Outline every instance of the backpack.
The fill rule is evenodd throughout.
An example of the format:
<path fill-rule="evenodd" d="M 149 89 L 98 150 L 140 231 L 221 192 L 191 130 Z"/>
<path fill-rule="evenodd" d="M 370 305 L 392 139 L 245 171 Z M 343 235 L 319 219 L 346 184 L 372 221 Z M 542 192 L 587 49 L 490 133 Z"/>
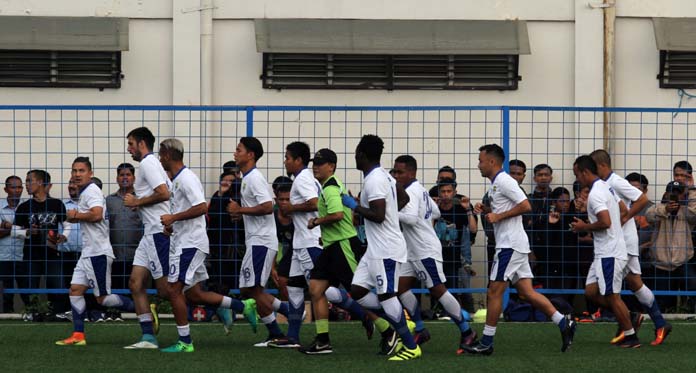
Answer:
<path fill-rule="evenodd" d="M 543 321 L 548 321 L 547 317 L 540 311 L 533 308 L 531 304 L 523 301 L 515 300 L 510 299 L 504 313 L 504 319 L 507 321 L 520 322 Z"/>

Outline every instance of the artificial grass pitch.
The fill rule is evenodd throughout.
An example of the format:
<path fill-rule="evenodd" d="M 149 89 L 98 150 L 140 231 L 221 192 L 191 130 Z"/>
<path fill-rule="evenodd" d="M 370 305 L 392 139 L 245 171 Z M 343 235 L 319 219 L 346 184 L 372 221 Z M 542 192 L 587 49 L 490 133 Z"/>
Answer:
<path fill-rule="evenodd" d="M 5 371 L 72 371 L 109 372 L 116 371 L 164 373 L 184 371 L 189 372 L 234 371 L 254 373 L 261 372 L 295 372 L 318 371 L 329 372 L 386 371 L 390 370 L 427 372 L 490 371 L 515 373 L 547 371 L 551 372 L 586 371 L 598 372 L 691 371 L 696 367 L 696 323 L 674 322 L 674 330 L 662 346 L 650 346 L 654 333 L 650 321 L 646 320 L 639 334 L 643 346 L 638 349 L 625 350 L 608 344 L 617 327 L 612 323 L 580 324 L 572 347 L 565 353 L 560 352 L 561 339 L 557 327 L 550 323 L 499 323 L 495 340 L 495 353 L 490 356 L 456 355 L 459 336 L 455 326 L 448 322 L 426 322 L 433 338 L 422 346 L 423 358 L 406 362 L 388 362 L 385 356 L 378 355 L 379 334 L 369 342 L 360 324 L 356 322 L 331 323 L 331 338 L 334 354 L 307 356 L 293 350 L 252 347 L 254 343 L 266 338 L 266 329 L 259 324 L 259 334 L 253 334 L 246 323 L 235 324 L 230 335 L 225 337 L 220 323 L 193 323 L 191 329 L 196 352 L 185 354 L 166 354 L 156 350 L 124 350 L 123 347 L 139 340 L 140 328 L 136 322 L 86 324 L 87 346 L 57 346 L 53 343 L 70 335 L 71 323 L 48 323 L 0 322 L 0 359 Z M 161 347 L 166 347 L 177 341 L 176 328 L 172 321 L 168 320 L 162 324 L 158 339 Z M 304 324 L 302 331 L 302 343 L 311 343 L 314 332 L 314 324 Z M 481 333 L 482 324 L 473 324 L 474 329 Z"/>

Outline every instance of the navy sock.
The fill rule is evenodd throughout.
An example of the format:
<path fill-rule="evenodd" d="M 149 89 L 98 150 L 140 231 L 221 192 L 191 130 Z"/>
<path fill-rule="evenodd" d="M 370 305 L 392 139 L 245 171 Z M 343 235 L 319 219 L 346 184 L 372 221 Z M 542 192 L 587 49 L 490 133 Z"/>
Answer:
<path fill-rule="evenodd" d="M 300 330 L 302 323 L 302 317 L 304 310 L 303 303 L 301 308 L 295 308 L 290 302 L 289 306 L 288 327 L 287 336 L 295 340 L 295 341 L 299 341 Z"/>
<path fill-rule="evenodd" d="M 653 321 L 655 325 L 656 328 L 660 328 L 665 326 L 666 322 L 660 310 L 656 300 L 655 299 L 649 308 L 647 308 L 647 310 L 649 315 Z"/>
<path fill-rule="evenodd" d="M 283 334 L 278 325 L 277 321 L 275 320 L 270 323 L 266 324 L 265 324 L 271 336 L 278 336 Z"/>
<path fill-rule="evenodd" d="M 352 299 L 344 289 L 340 289 L 342 301 L 336 305 L 346 310 L 361 320 L 365 319 L 365 313 L 362 307 L 357 302 Z"/>
<path fill-rule="evenodd" d="M 73 323 L 75 332 L 84 332 L 84 326 L 85 312 L 80 312 L 73 307 L 72 306 Z"/>
<path fill-rule="evenodd" d="M 142 332 L 143 335 L 147 334 L 152 335 L 154 335 L 154 331 L 153 322 L 151 321 L 141 321 L 140 324 Z"/>
<path fill-rule="evenodd" d="M 235 311 L 237 313 L 242 313 L 244 310 L 244 303 L 241 301 L 237 299 L 233 298 L 231 298 L 231 310 Z"/>
<path fill-rule="evenodd" d="M 122 311 L 129 312 L 134 312 L 135 308 L 133 300 L 128 297 L 119 294 L 118 296 L 121 302 L 121 306 L 117 307 L 116 308 Z"/>
<path fill-rule="evenodd" d="M 483 335 L 483 336 L 481 339 L 481 344 L 488 346 L 491 346 L 493 343 L 494 336 Z"/>
<path fill-rule="evenodd" d="M 290 311 L 288 302 L 281 302 L 281 304 L 278 309 L 277 312 L 287 317 L 289 316 Z"/>

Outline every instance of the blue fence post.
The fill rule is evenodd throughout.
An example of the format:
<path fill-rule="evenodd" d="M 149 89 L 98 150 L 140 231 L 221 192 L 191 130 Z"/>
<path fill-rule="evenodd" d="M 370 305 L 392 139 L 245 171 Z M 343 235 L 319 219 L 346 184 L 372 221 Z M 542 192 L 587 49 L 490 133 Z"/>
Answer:
<path fill-rule="evenodd" d="M 504 163 L 504 168 L 505 172 L 509 172 L 510 145 L 510 108 L 507 106 L 502 106 L 502 147 L 504 150 L 506 155 Z M 510 297 L 510 290 L 508 286 L 503 296 L 502 310 L 504 311 L 507 307 Z"/>
<path fill-rule="evenodd" d="M 246 108 L 246 136 L 249 137 L 253 136 L 254 130 L 253 132 L 254 116 L 254 107 L 250 106 Z"/>

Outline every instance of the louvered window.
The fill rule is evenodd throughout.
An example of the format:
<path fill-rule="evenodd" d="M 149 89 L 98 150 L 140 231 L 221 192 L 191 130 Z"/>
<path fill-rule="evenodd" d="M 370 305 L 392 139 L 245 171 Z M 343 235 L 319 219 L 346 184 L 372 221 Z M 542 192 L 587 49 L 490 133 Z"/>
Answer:
<path fill-rule="evenodd" d="M 519 55 L 396 55 L 264 53 L 263 58 L 263 73 L 261 77 L 264 88 L 278 89 L 295 88 L 330 89 L 435 89 L 458 90 L 517 90 L 519 78 L 518 73 Z"/>
<path fill-rule="evenodd" d="M 0 50 L 0 86 L 9 87 L 70 87 L 101 88 L 121 88 L 121 51 L 110 52 L 96 51 L 48 51 L 26 50 Z"/>
<path fill-rule="evenodd" d="M 696 88 L 696 52 L 672 51 L 660 50 L 660 71 L 658 76 L 660 88 L 674 88 L 691 89 Z"/>

